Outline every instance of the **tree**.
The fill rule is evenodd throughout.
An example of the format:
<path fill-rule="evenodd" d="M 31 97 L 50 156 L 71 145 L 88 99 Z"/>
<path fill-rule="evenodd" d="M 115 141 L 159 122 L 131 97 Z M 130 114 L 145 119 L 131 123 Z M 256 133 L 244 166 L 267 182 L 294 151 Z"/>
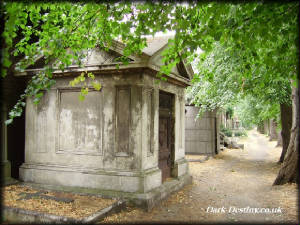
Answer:
<path fill-rule="evenodd" d="M 211 111 L 221 107 L 226 108 L 226 107 L 235 103 L 239 97 L 241 88 L 240 87 L 240 81 L 239 83 L 240 76 L 239 71 L 231 69 L 239 67 L 239 59 L 232 57 L 230 57 L 223 51 L 224 49 L 218 42 L 213 45 L 213 50 L 209 53 L 204 52 L 200 56 L 200 60 L 196 66 L 197 72 L 194 76 L 193 81 L 193 85 L 187 91 L 187 98 L 191 100 L 196 106 L 200 106 L 200 113 L 207 111 Z"/>
<path fill-rule="evenodd" d="M 231 27 L 236 29 L 229 29 L 225 25 L 221 36 L 218 35 L 214 38 L 219 41 L 221 47 L 217 48 L 214 47 L 212 51 L 204 57 L 202 65 L 206 68 L 201 73 L 209 80 L 215 80 L 214 76 L 227 75 L 223 82 L 227 83 L 227 76 L 232 76 L 233 73 L 241 75 L 236 77 L 231 81 L 239 84 L 241 90 L 234 89 L 233 94 L 237 90 L 237 93 L 242 92 L 253 95 L 258 101 L 275 103 L 280 104 L 282 127 L 283 146 L 282 155 L 280 161 L 282 161 L 288 146 L 290 134 L 291 108 L 291 86 L 289 83 L 291 77 L 295 82 L 297 73 L 298 39 L 298 28 L 295 23 L 297 19 L 298 11 L 294 4 L 287 4 L 281 5 L 276 3 L 267 5 L 254 3 L 252 4 L 241 4 L 233 5 L 227 13 L 227 20 Z M 293 13 L 286 17 L 283 8 Z M 211 101 L 208 93 L 206 101 Z M 282 35 L 288 34 L 287 39 Z M 288 48 L 290 52 L 285 52 Z M 269 11 L 268 15 L 264 14 Z M 218 16 L 218 8 L 216 13 Z M 224 20 L 220 23 L 224 24 Z M 202 99 L 206 99 L 204 95 Z"/>
<path fill-rule="evenodd" d="M 37 3 L 7 2 L 3 3 L 3 11 L 5 23 L 5 28 L 2 34 L 4 47 L 2 51 L 2 76 L 14 70 L 21 71 L 33 64 L 38 57 L 43 57 L 46 64 L 43 72 L 33 77 L 19 101 L 9 115 L 9 122 L 21 114 L 25 103 L 24 99 L 29 96 L 34 96 L 37 104 L 42 96 L 42 90 L 50 88 L 53 83 L 52 71 L 56 67 L 63 70 L 74 62 L 80 65 L 86 50 L 98 46 L 103 49 L 107 49 L 112 44 L 114 39 L 118 39 L 125 43 L 124 55 L 121 59 L 124 63 L 128 62 L 127 57 L 132 54 L 139 54 L 146 45 L 145 35 L 153 35 L 160 31 L 176 31 L 175 37 L 169 40 L 168 48 L 163 52 L 163 60 L 165 64 L 158 75 L 162 80 L 166 79 L 172 68 L 183 58 L 190 62 L 198 55 L 196 51 L 200 48 L 205 51 L 204 61 L 218 44 L 228 56 L 226 60 L 232 61 L 233 65 L 239 65 L 231 70 L 235 72 L 232 76 L 236 78 L 236 83 L 231 84 L 233 89 L 238 89 L 249 92 L 252 88 L 251 94 L 263 97 L 259 90 L 270 85 L 275 88 L 266 88 L 271 102 L 273 98 L 280 99 L 285 103 L 290 101 L 290 85 L 285 85 L 291 79 L 296 81 L 299 42 L 297 17 L 299 10 L 299 2 L 277 3 L 265 3 L 261 2 L 237 4 L 229 3 L 225 4 L 215 3 L 192 2 L 188 4 L 161 2 L 147 2 L 141 3 L 122 2 L 113 4 L 103 3 Z M 204 73 L 201 79 L 208 80 L 216 74 Z M 277 87 L 283 87 L 279 92 Z M 83 95 L 86 94 L 83 88 Z"/>
<path fill-rule="evenodd" d="M 279 115 L 279 104 L 270 102 L 264 102 L 259 100 L 261 99 L 257 99 L 251 95 L 246 95 L 245 97 L 240 100 L 236 105 L 235 103 L 235 111 L 234 111 L 237 116 L 241 121 L 243 127 L 248 128 L 246 127 L 251 127 L 254 125 L 258 125 L 265 120 L 275 118 Z"/>
<path fill-rule="evenodd" d="M 289 80 L 280 76 L 266 77 L 265 74 L 271 72 L 267 70 L 260 65 L 251 72 L 251 77 L 244 76 L 245 70 L 243 66 L 246 62 L 242 59 L 244 53 L 240 53 L 240 50 L 228 50 L 217 42 L 213 45 L 213 49 L 209 54 L 204 53 L 199 63 L 198 68 L 199 72 L 203 77 L 195 77 L 196 84 L 188 90 L 190 92 L 189 96 L 197 106 L 201 105 L 201 112 L 207 110 L 212 110 L 218 107 L 225 107 L 229 104 L 237 103 L 237 100 L 246 97 L 246 101 L 252 104 L 252 109 L 248 109 L 247 115 L 252 112 L 251 116 L 255 118 L 252 123 L 257 124 L 272 118 L 276 118 L 278 113 L 281 113 L 282 132 L 283 142 L 282 154 L 280 160 L 282 162 L 288 146 L 289 140 L 292 116 L 290 102 L 291 86 Z M 250 94 L 251 98 L 247 98 Z M 280 104 L 280 111 L 278 110 Z"/>
<path fill-rule="evenodd" d="M 292 125 L 290 141 L 288 147 L 286 156 L 281 167 L 278 175 L 274 182 L 274 185 L 278 185 L 283 184 L 290 182 L 294 182 L 299 184 L 299 121 L 300 123 L 299 116 L 299 87 L 295 88 L 293 88 L 293 92 L 292 96 L 293 100 L 293 123 Z"/>
<path fill-rule="evenodd" d="M 97 46 L 106 50 L 112 45 L 114 39 L 121 39 L 126 45 L 124 52 L 124 56 L 119 59 L 125 63 L 129 62 L 126 56 L 136 53 L 141 53 L 141 51 L 146 45 L 146 38 L 141 35 L 154 33 L 159 30 L 153 25 L 150 29 L 146 24 L 155 24 L 160 30 L 164 30 L 162 24 L 166 24 L 172 7 L 167 3 L 148 4 L 144 6 L 140 4 L 136 5 L 129 3 L 103 4 L 87 3 L 88 4 L 67 2 L 61 3 L 44 3 L 4 2 L 2 7 L 5 23 L 4 32 L 0 35 L 3 39 L 2 62 L 1 74 L 3 78 L 8 72 L 23 71 L 29 66 L 34 64 L 37 58 L 43 57 L 46 65 L 41 73 L 32 77 L 24 93 L 9 114 L 9 119 L 6 124 L 11 123 L 15 117 L 20 116 L 25 106 L 25 98 L 33 96 L 37 105 L 43 94 L 42 90 L 48 90 L 54 83 L 52 73 L 55 67 L 63 71 L 74 62 L 81 65 L 81 60 L 86 54 L 86 50 L 94 48 Z M 149 10 L 150 17 L 145 21 L 146 15 L 143 11 Z M 84 81 L 85 77 L 82 76 L 73 82 Z M 85 96 L 87 89 L 83 88 L 81 93 Z M 91 74 L 89 78 L 94 78 Z M 160 12 L 164 9 L 164 13 Z"/>
<path fill-rule="evenodd" d="M 292 107 L 282 104 L 280 105 L 281 119 L 281 123 L 282 131 L 281 129 L 282 145 L 282 152 L 279 160 L 279 164 L 283 162 L 289 145 L 290 141 L 291 132 L 290 132 L 292 125 Z"/>

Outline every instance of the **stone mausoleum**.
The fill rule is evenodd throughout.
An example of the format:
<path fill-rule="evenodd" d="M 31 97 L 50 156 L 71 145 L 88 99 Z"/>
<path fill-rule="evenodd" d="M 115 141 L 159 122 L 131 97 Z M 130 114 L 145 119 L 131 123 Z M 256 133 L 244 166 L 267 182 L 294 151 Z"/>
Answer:
<path fill-rule="evenodd" d="M 220 128 L 220 120 L 218 115 L 217 110 L 204 112 L 201 116 L 197 117 L 200 108 L 193 105 L 186 105 L 185 108 L 185 148 L 186 154 L 205 155 L 209 156 L 213 156 L 219 153 L 220 149 L 220 138 L 219 134 Z"/>
<path fill-rule="evenodd" d="M 161 199 L 171 192 L 180 188 L 192 180 L 189 175 L 184 146 L 185 136 L 185 89 L 188 85 L 193 74 L 191 66 L 181 61 L 172 71 L 167 81 L 157 82 L 156 75 L 161 65 L 161 53 L 167 46 L 168 37 L 161 37 L 148 39 L 148 46 L 140 56 L 130 56 L 130 64 L 116 67 L 116 59 L 122 55 L 124 45 L 116 40 L 108 52 L 98 49 L 89 52 L 88 58 L 84 61 L 86 68 L 81 68 L 75 65 L 71 66 L 63 72 L 58 70 L 54 72 L 56 83 L 49 91 L 45 93 L 39 105 L 34 105 L 32 99 L 27 99 L 26 108 L 25 161 L 20 168 L 20 180 L 50 186 L 59 186 L 77 188 L 96 189 L 103 191 L 109 191 L 110 195 L 126 193 L 127 197 L 138 199 L 143 203 L 152 204 L 155 199 Z M 90 84 L 89 92 L 84 101 L 77 100 L 82 86 L 71 87 L 68 83 L 83 71 L 92 72 L 102 86 L 101 91 L 94 90 Z M 17 76 L 30 76 L 36 74 L 41 68 L 34 66 Z M 37 64 L 42 65 L 41 58 Z"/>

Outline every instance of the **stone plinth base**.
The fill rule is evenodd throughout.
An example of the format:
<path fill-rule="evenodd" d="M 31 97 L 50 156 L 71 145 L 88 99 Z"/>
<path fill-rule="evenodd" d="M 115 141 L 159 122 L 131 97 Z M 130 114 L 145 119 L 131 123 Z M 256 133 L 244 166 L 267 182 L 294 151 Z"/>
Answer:
<path fill-rule="evenodd" d="M 24 163 L 20 168 L 20 176 L 21 180 L 32 185 L 56 190 L 86 193 L 99 194 L 104 197 L 115 197 L 128 200 L 136 205 L 140 206 L 147 209 L 151 209 L 155 204 L 166 197 L 171 193 L 181 188 L 186 184 L 190 183 L 192 179 L 189 175 L 188 170 L 188 162 L 183 158 L 176 161 L 172 170 L 172 177 L 162 184 L 161 179 L 161 170 L 158 168 L 153 168 L 142 171 L 125 171 L 92 169 L 44 164 L 32 164 Z"/>
<path fill-rule="evenodd" d="M 94 194 L 101 195 L 102 197 L 113 198 L 119 198 L 135 205 L 149 211 L 159 202 L 167 197 L 172 193 L 179 190 L 184 186 L 192 183 L 192 177 L 186 173 L 186 175 L 176 178 L 171 179 L 165 182 L 159 187 L 145 193 L 135 193 L 115 191 L 108 190 L 104 190 L 92 188 L 86 188 L 63 186 L 50 185 L 25 182 L 23 185 L 27 185 L 32 187 L 49 190 L 63 191 L 75 193 Z"/>
<path fill-rule="evenodd" d="M 29 184 L 34 187 L 78 193 L 83 193 L 98 194 L 104 197 L 114 197 L 126 200 L 136 205 L 149 210 L 157 203 L 161 200 L 165 198 L 171 193 L 178 190 L 187 184 L 191 183 L 192 178 L 189 174 L 188 162 L 183 158 L 175 161 L 172 171 L 172 178 L 169 179 L 162 184 L 161 181 L 161 170 L 158 168 L 153 168 L 142 171 L 124 171 L 77 168 L 73 167 L 44 164 L 32 164 L 24 163 L 20 168 L 20 178 L 25 184 Z"/>
<path fill-rule="evenodd" d="M 142 171 L 129 171 L 109 170 L 78 168 L 73 167 L 43 164 L 32 164 L 24 163 L 20 168 L 20 178 L 22 181 L 36 183 L 54 185 L 87 188 L 93 188 L 105 190 L 128 192 L 135 192 L 144 193 L 161 185 L 161 172 L 158 167 Z"/>

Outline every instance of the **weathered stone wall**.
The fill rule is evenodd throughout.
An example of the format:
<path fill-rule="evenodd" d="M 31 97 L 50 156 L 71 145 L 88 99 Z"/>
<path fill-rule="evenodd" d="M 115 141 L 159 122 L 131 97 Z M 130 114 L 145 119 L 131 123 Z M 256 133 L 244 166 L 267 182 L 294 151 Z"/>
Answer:
<path fill-rule="evenodd" d="M 197 154 L 214 155 L 219 145 L 216 145 L 216 138 L 219 138 L 215 136 L 218 131 L 218 127 L 219 124 L 216 113 L 215 111 L 211 112 L 205 112 L 201 118 L 196 119 L 199 109 L 198 107 L 190 106 L 185 106 L 186 112 L 185 118 L 186 116 L 185 130 L 186 134 L 185 141 L 185 148 L 186 154 Z"/>

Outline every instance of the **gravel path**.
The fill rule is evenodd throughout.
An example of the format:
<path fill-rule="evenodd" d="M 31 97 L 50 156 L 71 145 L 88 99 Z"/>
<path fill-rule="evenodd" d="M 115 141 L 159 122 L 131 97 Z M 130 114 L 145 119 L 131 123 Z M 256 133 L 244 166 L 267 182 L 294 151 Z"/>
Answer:
<path fill-rule="evenodd" d="M 238 142 L 245 145 L 245 149 L 227 149 L 216 156 L 205 161 L 197 162 L 189 162 L 190 172 L 193 177 L 193 184 L 187 186 L 180 191 L 171 195 L 169 198 L 162 202 L 150 212 L 146 212 L 140 209 L 129 207 L 125 211 L 111 216 L 102 221 L 110 223 L 114 222 L 150 222 L 154 223 L 165 222 L 192 222 L 201 223 L 214 222 L 218 223 L 243 222 L 256 222 L 295 223 L 299 222 L 298 216 L 297 197 L 297 188 L 295 184 L 288 184 L 280 186 L 272 186 L 280 167 L 277 163 L 282 149 L 276 146 L 276 142 L 269 142 L 267 137 L 252 130 L 249 133 L 247 138 L 243 138 Z M 276 210 L 271 213 L 262 212 L 258 213 L 251 213 L 252 208 L 265 208 L 265 210 Z M 190 159 L 197 159 L 197 156 L 186 156 Z"/>

